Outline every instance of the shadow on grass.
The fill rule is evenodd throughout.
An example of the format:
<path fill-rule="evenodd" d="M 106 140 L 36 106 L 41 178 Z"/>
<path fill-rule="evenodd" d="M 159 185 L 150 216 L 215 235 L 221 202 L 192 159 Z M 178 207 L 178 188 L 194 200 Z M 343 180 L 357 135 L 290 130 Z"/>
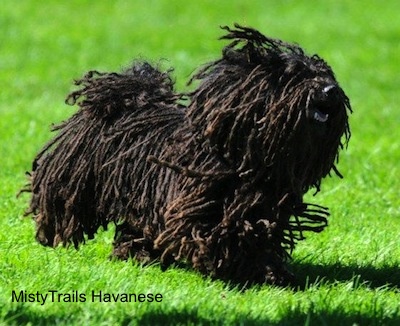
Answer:
<path fill-rule="evenodd" d="M 252 318 L 247 315 L 239 314 L 232 316 L 227 320 L 222 316 L 218 317 L 212 316 L 203 317 L 198 315 L 195 309 L 191 311 L 180 311 L 174 310 L 165 312 L 161 311 L 152 311 L 146 312 L 140 316 L 134 316 L 123 313 L 117 316 L 112 316 L 107 320 L 99 320 L 99 318 L 89 318 L 87 313 L 78 315 L 51 314 L 33 310 L 28 307 L 21 305 L 6 314 L 2 321 L 9 325 L 75 325 L 85 323 L 103 323 L 108 322 L 111 324 L 124 326 L 135 325 L 239 325 L 319 325 L 323 324 L 328 325 L 352 325 L 356 324 L 363 325 L 400 325 L 400 317 L 396 316 L 392 318 L 388 317 L 379 318 L 379 316 L 371 317 L 357 313 L 353 314 L 340 311 L 323 311 L 315 312 L 309 311 L 305 313 L 297 309 L 291 310 L 290 313 L 279 320 L 273 320 L 258 318 Z M 82 318 L 82 315 L 87 317 Z"/>
<path fill-rule="evenodd" d="M 296 281 L 290 288 L 302 291 L 307 289 L 309 285 L 328 284 L 334 284 L 340 282 L 353 282 L 354 287 L 363 286 L 373 289 L 384 288 L 391 288 L 400 289 L 400 267 L 387 265 L 380 268 L 369 266 L 343 265 L 339 263 L 328 265 L 299 262 L 294 261 L 290 265 L 290 271 L 294 274 Z M 259 285 L 245 284 L 231 282 L 226 283 L 229 289 L 237 289 L 245 291 Z M 177 268 L 185 270 L 189 272 L 194 272 L 190 267 L 176 263 L 168 268 Z"/>
<path fill-rule="evenodd" d="M 371 266 L 354 266 L 352 265 L 346 266 L 339 264 L 327 265 L 296 262 L 292 262 L 291 268 L 298 280 L 298 285 L 301 290 L 306 289 L 309 284 L 316 284 L 322 280 L 324 284 L 339 282 L 352 282 L 357 281 L 357 285 L 361 285 L 361 284 L 370 288 L 379 288 L 384 287 L 400 289 L 400 278 L 399 276 L 400 268 L 396 266 L 386 266 L 379 268 Z"/>
<path fill-rule="evenodd" d="M 364 325 L 376 325 L 380 324 L 389 325 L 399 325 L 400 318 L 373 318 L 359 314 L 349 315 L 342 311 L 326 312 L 322 311 L 317 313 L 309 312 L 305 313 L 296 309 L 291 311 L 288 315 L 279 320 L 274 321 L 266 319 L 257 319 L 251 318 L 245 315 L 238 314 L 228 320 L 221 318 L 214 318 L 207 319 L 200 317 L 195 313 L 191 313 L 173 312 L 166 314 L 159 312 L 150 312 L 143 315 L 139 321 L 139 325 L 256 325 L 318 325 L 353 325 L 357 324 Z M 123 325 L 130 325 L 129 322 Z"/>

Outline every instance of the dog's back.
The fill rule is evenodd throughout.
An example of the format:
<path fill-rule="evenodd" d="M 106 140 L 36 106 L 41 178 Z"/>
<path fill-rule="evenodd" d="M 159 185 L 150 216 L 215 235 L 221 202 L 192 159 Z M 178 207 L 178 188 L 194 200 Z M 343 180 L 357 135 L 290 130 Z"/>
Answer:
<path fill-rule="evenodd" d="M 37 240 L 45 245 L 54 246 L 61 242 L 65 245 L 72 241 L 75 246 L 84 241 L 85 234 L 92 239 L 100 225 L 106 227 L 109 221 L 151 212 L 151 200 L 159 189 L 159 185 L 151 184 L 146 176 L 159 166 L 147 161 L 148 155 L 161 156 L 166 147 L 165 144 L 184 119 L 184 111 L 176 101 L 181 97 L 173 92 L 173 83 L 167 73 L 163 73 L 146 63 L 136 63 L 122 74 L 90 72 L 75 84 L 81 87 L 67 97 L 67 104 L 79 104 L 80 110 L 70 118 L 53 129 L 59 133 L 34 159 L 31 181 L 32 198 L 29 213 L 34 213 L 37 226 Z"/>

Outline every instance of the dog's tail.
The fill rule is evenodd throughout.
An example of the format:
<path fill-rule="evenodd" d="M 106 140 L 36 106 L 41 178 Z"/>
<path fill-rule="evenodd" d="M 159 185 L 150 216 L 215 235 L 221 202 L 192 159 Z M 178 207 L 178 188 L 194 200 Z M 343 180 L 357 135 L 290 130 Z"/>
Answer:
<path fill-rule="evenodd" d="M 30 184 L 26 190 L 32 193 L 31 203 L 27 214 L 33 214 L 37 225 L 37 238 L 40 243 L 50 246 L 55 246 L 60 243 L 66 245 L 71 242 L 77 247 L 79 243 L 85 241 L 85 234 L 91 239 L 101 225 L 106 229 L 107 224 L 127 215 L 127 204 L 134 196 L 133 192 L 148 188 L 141 174 L 148 173 L 147 155 L 159 155 L 163 142 L 156 139 L 162 135 L 171 131 L 184 114 L 178 101 L 181 96 L 173 92 L 173 82 L 167 72 L 162 72 L 147 63 L 135 63 L 132 67 L 121 73 L 102 73 L 93 70 L 74 83 L 81 88 L 68 95 L 66 102 L 71 105 L 78 104 L 80 109 L 69 119 L 52 129 L 58 133 L 42 150 L 35 159 L 30 177 Z M 147 142 L 152 142 L 152 146 L 140 146 Z"/>
<path fill-rule="evenodd" d="M 121 114 L 121 111 L 128 110 L 136 110 L 145 109 L 150 106 L 155 106 L 162 107 L 169 104 L 174 104 L 181 95 L 175 93 L 173 88 L 174 84 L 169 73 L 171 71 L 162 72 L 146 62 L 135 63 L 135 64 L 123 73 L 103 73 L 96 71 L 89 71 L 82 79 L 75 81 L 75 85 L 82 87 L 78 90 L 73 92 L 66 98 L 66 103 L 71 105 L 78 104 L 85 113 L 98 118 L 104 118 L 108 119 Z"/>

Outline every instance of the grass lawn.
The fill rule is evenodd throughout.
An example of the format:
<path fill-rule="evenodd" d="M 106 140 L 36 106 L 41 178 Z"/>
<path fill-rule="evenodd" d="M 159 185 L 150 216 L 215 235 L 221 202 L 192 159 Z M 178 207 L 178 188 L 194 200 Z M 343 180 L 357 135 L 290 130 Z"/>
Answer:
<path fill-rule="evenodd" d="M 111 1 L 3 0 L 0 14 L 0 324 L 9 325 L 215 325 L 400 325 L 400 145 L 399 74 L 400 28 L 397 0 L 352 2 L 344 0 L 310 1 L 234 0 L 189 2 L 181 0 Z M 35 154 L 51 136 L 49 126 L 71 115 L 75 111 L 62 102 L 72 87 L 72 80 L 90 69 L 114 71 L 128 65 L 135 58 L 147 58 L 153 62 L 160 60 L 164 67 L 174 67 L 178 90 L 182 89 L 196 67 L 219 56 L 224 43 L 216 40 L 223 33 L 217 28 L 234 22 L 255 27 L 268 35 L 299 43 L 310 53 L 317 53 L 328 61 L 351 100 L 354 112 L 351 118 L 352 137 L 348 150 L 342 154 L 339 168 L 346 178 L 328 178 L 317 196 L 308 200 L 330 207 L 332 215 L 327 229 L 322 234 L 312 234 L 295 249 L 291 266 L 302 285 L 297 289 L 259 286 L 243 292 L 224 283 L 207 279 L 190 270 L 171 268 L 162 273 L 158 265 L 144 267 L 135 263 L 107 260 L 111 250 L 112 232 L 104 232 L 79 250 L 59 248 L 54 250 L 40 246 L 34 239 L 34 225 L 30 218 L 22 217 L 29 199 L 27 195 L 16 198 L 18 191 L 26 182 L 25 175 Z M 141 293 L 153 295 L 153 302 L 103 302 L 99 302 L 99 293 L 106 294 Z M 17 296 L 27 294 L 48 294 L 47 302 L 11 302 Z"/>

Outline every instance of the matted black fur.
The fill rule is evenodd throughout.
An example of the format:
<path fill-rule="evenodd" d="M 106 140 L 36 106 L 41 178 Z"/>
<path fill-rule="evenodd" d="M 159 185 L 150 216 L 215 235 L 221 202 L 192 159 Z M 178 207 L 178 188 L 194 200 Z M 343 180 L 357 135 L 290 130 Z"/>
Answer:
<path fill-rule="evenodd" d="M 266 37 L 253 29 L 235 25 L 234 29 L 223 27 L 228 32 L 222 39 L 233 41 L 223 49 L 222 58 L 203 67 L 190 81 L 198 81 L 198 87 L 188 95 L 176 93 L 170 76 L 145 62 L 138 62 L 122 73 L 103 73 L 91 71 L 75 84 L 80 88 L 68 95 L 67 104 L 79 104 L 80 109 L 71 118 L 53 129 L 58 133 L 35 158 L 28 189 L 32 194 L 29 212 L 37 223 L 37 239 L 41 244 L 54 247 L 61 243 L 78 245 L 93 237 L 100 226 L 106 227 L 111 222 L 117 224 L 113 255 L 125 259 L 132 257 L 144 262 L 158 260 L 165 266 L 177 261 L 186 262 L 206 275 L 234 282 L 286 284 L 293 277 L 284 267 L 297 241 L 304 239 L 304 231 L 321 232 L 327 224 L 328 210 L 324 207 L 303 202 L 303 195 L 311 188 L 320 189 L 321 180 L 332 171 L 341 177 L 335 166 L 338 160 L 338 151 L 345 146 L 350 137 L 348 114 L 351 110 L 349 101 L 326 62 L 316 55 L 308 57 L 299 46 Z"/>

